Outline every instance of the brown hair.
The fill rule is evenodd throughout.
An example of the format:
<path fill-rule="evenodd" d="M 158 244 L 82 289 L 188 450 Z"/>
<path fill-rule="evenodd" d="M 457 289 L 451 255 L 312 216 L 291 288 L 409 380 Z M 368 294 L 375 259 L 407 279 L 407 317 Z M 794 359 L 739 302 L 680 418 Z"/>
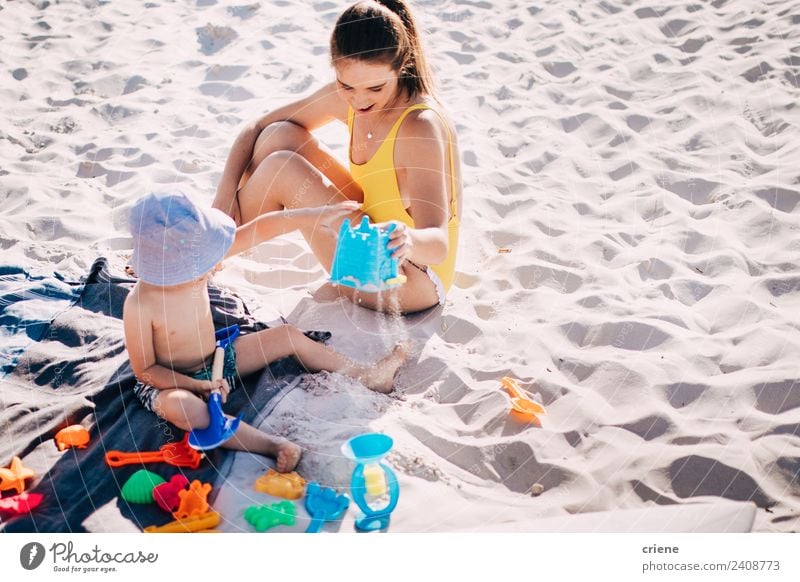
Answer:
<path fill-rule="evenodd" d="M 401 0 L 371 0 L 356 3 L 344 11 L 337 20 L 330 42 L 331 56 L 333 62 L 343 59 L 354 59 L 364 61 L 375 61 L 388 64 L 398 73 L 400 89 L 404 89 L 410 98 L 423 94 L 433 94 L 433 79 L 424 56 L 415 21 L 407 5 Z"/>

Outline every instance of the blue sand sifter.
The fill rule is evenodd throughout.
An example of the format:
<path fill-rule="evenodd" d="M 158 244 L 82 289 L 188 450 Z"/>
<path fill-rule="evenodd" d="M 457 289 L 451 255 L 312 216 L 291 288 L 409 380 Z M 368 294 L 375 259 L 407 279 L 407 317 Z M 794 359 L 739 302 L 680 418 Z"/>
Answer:
<path fill-rule="evenodd" d="M 390 516 L 397 504 L 399 497 L 399 486 L 396 475 L 390 467 L 380 461 L 392 450 L 393 440 L 389 436 L 377 433 L 366 433 L 352 438 L 342 445 L 342 454 L 356 462 L 351 481 L 351 495 L 354 501 L 362 512 L 355 521 L 356 528 L 360 531 L 373 531 L 388 528 Z"/>
<path fill-rule="evenodd" d="M 206 450 L 216 448 L 231 438 L 238 428 L 242 416 L 235 418 L 227 418 L 222 409 L 221 393 L 215 391 L 209 396 L 208 405 L 210 421 L 208 427 L 191 431 L 187 443 L 193 448 L 199 450 Z M 233 325 L 215 332 L 216 346 L 212 370 L 212 380 L 222 379 L 224 364 L 225 348 L 239 336 L 240 330 L 238 325 Z"/>

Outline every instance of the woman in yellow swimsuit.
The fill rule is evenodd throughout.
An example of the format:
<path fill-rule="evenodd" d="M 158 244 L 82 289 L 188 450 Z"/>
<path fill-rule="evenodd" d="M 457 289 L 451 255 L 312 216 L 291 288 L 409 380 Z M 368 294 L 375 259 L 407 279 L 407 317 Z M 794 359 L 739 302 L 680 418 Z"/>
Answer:
<path fill-rule="evenodd" d="M 461 187 L 459 158 L 455 132 L 432 95 L 432 80 L 421 48 L 417 28 L 408 8 L 401 0 L 370 0 L 354 4 L 339 17 L 331 38 L 332 61 L 336 79 L 309 96 L 271 112 L 248 124 L 235 140 L 218 187 L 214 206 L 230 214 L 240 225 L 266 212 L 289 208 L 322 206 L 351 200 L 361 203 L 361 211 L 377 224 L 395 223 L 389 246 L 407 278 L 407 283 L 379 296 L 341 287 L 339 292 L 365 307 L 411 313 L 444 303 L 446 293 L 453 282 L 458 241 Z M 348 170 L 310 132 L 336 119 L 347 124 L 350 132 Z M 336 243 L 335 230 L 319 228 L 302 232 L 320 263 L 330 272 Z M 350 220 L 360 220 L 361 212 L 355 212 Z"/>

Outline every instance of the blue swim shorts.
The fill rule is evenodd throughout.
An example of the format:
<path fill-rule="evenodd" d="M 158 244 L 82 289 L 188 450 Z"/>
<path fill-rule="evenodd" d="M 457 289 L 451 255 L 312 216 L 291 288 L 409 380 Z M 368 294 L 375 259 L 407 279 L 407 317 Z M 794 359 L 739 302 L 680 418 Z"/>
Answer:
<path fill-rule="evenodd" d="M 235 348 L 233 342 L 226 345 L 224 356 L 223 377 L 227 380 L 231 393 L 237 388 L 239 381 L 239 377 L 237 369 Z M 161 390 L 139 380 L 134 388 L 135 395 L 146 409 L 155 413 L 155 402 L 157 397 Z M 201 380 L 210 380 L 212 375 L 212 368 L 208 366 L 188 375 L 193 378 Z"/>

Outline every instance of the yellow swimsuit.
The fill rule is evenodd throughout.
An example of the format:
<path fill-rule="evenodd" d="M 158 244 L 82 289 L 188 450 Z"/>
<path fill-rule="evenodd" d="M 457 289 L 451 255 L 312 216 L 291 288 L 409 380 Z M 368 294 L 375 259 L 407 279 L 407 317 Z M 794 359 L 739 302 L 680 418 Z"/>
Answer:
<path fill-rule="evenodd" d="M 441 116 L 437 111 L 425 104 L 417 104 L 406 109 L 397 120 L 375 154 L 364 164 L 355 164 L 350 156 L 351 144 L 348 145 L 348 151 L 351 175 L 363 190 L 364 196 L 362 211 L 368 215 L 373 222 L 384 222 L 398 220 L 413 228 L 415 224 L 403 204 L 398 185 L 394 164 L 394 143 L 400 126 L 407 115 L 414 110 L 429 109 Z M 444 293 L 451 287 L 454 276 L 459 230 L 459 222 L 457 212 L 457 196 L 452 141 L 447 123 L 443 119 L 448 135 L 449 162 L 451 179 L 450 196 L 450 218 L 448 222 L 448 254 L 443 263 L 429 266 L 427 273 L 437 287 L 441 303 L 444 299 Z M 352 143 L 354 113 L 351 107 L 348 111 L 348 126 Z"/>

